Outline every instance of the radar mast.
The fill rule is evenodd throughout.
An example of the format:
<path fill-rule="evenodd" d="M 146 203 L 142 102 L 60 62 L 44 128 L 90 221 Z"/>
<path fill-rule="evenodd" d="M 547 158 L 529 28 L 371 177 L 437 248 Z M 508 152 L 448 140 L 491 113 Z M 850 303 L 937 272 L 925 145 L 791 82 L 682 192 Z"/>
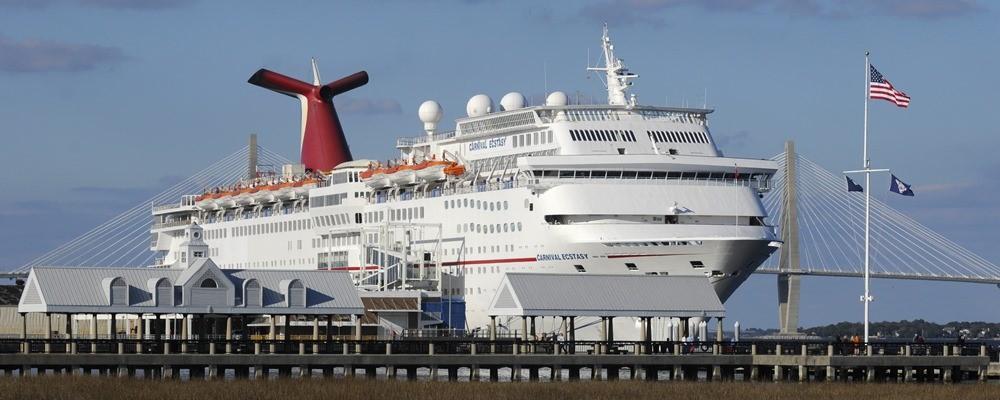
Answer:
<path fill-rule="evenodd" d="M 614 51 L 614 47 L 609 36 L 608 31 L 607 23 L 604 24 L 602 39 L 602 46 L 604 58 L 604 67 L 588 67 L 587 71 L 604 71 L 606 75 L 605 83 L 608 93 L 608 105 L 624 105 L 630 107 L 634 107 L 637 102 L 635 94 L 627 95 L 627 90 L 633 84 L 629 81 L 639 76 L 629 71 L 622 59 L 616 57 Z"/>

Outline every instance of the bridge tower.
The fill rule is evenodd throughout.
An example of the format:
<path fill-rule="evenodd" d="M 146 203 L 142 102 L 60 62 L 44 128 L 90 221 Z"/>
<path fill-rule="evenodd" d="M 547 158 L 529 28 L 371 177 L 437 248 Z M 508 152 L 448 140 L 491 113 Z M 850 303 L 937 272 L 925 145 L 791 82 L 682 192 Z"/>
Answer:
<path fill-rule="evenodd" d="M 796 158 L 794 141 L 785 141 L 785 172 L 786 181 L 784 193 L 782 193 L 782 210 L 781 219 L 779 223 L 781 239 L 783 243 L 779 255 L 777 280 L 778 290 L 778 306 L 780 334 L 787 335 L 798 334 L 800 286 L 799 234 L 797 214 L 797 191 Z"/>

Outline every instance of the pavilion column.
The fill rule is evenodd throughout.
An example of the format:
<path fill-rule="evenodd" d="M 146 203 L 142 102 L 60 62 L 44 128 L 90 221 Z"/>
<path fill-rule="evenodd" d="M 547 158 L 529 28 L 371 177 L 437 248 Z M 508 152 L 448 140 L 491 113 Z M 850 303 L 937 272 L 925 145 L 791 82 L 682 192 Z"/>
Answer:
<path fill-rule="evenodd" d="M 232 322 L 233 317 L 230 315 L 226 315 L 226 327 L 225 338 L 226 342 L 225 349 L 226 354 L 232 354 L 233 326 Z"/>
<path fill-rule="evenodd" d="M 66 352 L 70 354 L 77 354 L 77 345 L 74 340 L 76 335 L 74 333 L 75 326 L 73 316 L 75 314 L 64 314 L 66 321 L 66 334 L 69 341 L 66 346 Z"/>
<path fill-rule="evenodd" d="M 172 332 L 172 319 L 169 318 L 169 316 L 161 316 L 162 319 L 163 317 L 164 325 L 164 338 L 165 340 L 169 340 L 171 336 Z"/>
<path fill-rule="evenodd" d="M 357 342 L 355 346 L 355 353 L 361 353 L 361 343 L 360 343 L 362 336 L 362 323 L 363 315 L 356 315 L 355 339 Z"/>
<path fill-rule="evenodd" d="M 268 335 L 269 345 L 269 353 L 274 355 L 276 347 L 275 343 L 276 337 L 276 325 L 275 316 L 276 315 L 272 314 L 268 316 L 269 324 L 269 331 Z"/>
<path fill-rule="evenodd" d="M 645 317 L 640 317 L 640 341 L 638 354 L 646 354 L 646 346 L 648 338 L 646 331 L 646 326 L 647 322 Z"/>
<path fill-rule="evenodd" d="M 614 337 L 614 327 L 613 323 L 614 317 L 608 317 L 607 322 L 608 320 L 608 342 L 612 342 L 615 340 Z"/>
<path fill-rule="evenodd" d="M 529 338 L 528 320 L 528 316 L 522 316 L 522 341 L 526 342 Z M 528 348 L 526 343 L 522 345 L 522 353 L 526 353 Z"/>
<path fill-rule="evenodd" d="M 136 349 L 137 353 L 142 354 L 143 352 L 143 341 L 145 336 L 145 332 L 146 326 L 145 322 L 143 319 L 143 314 L 137 314 L 137 321 L 136 325 L 137 333 L 138 340 Z"/>
<path fill-rule="evenodd" d="M 319 320 L 320 318 L 318 314 L 313 317 L 313 331 L 312 342 L 313 340 L 312 349 L 312 354 L 319 354 Z"/>
<path fill-rule="evenodd" d="M 575 341 L 576 341 L 575 336 L 575 316 L 569 316 L 569 334 L 568 339 L 570 343 L 569 352 L 571 354 L 575 354 L 575 346 L 576 348 Z"/>
<path fill-rule="evenodd" d="M 22 352 L 26 354 L 30 352 L 30 346 L 27 340 L 27 313 L 19 313 L 21 317 L 22 324 L 21 325 L 21 332 L 20 336 L 22 340 L 21 347 L 22 345 Z"/>
<path fill-rule="evenodd" d="M 725 332 L 722 331 L 722 318 L 725 317 L 720 317 L 715 320 L 715 341 L 721 344 L 725 337 Z"/>
<path fill-rule="evenodd" d="M 97 314 L 90 314 L 90 337 L 94 340 L 91 344 L 91 353 L 96 353 L 97 345 L 98 333 Z"/>
<path fill-rule="evenodd" d="M 187 353 L 187 346 L 188 348 L 187 340 L 189 340 L 190 327 L 189 326 L 188 314 L 182 314 L 181 325 L 181 331 L 180 335 L 182 340 L 181 341 L 181 353 Z"/>
<path fill-rule="evenodd" d="M 45 328 L 44 337 L 46 341 L 44 345 L 44 353 L 51 353 L 52 326 L 52 317 L 51 313 L 47 312 L 45 314 Z"/>
<path fill-rule="evenodd" d="M 496 352 L 497 326 L 496 328 L 496 316 L 491 314 L 490 319 L 489 333 L 490 347 L 490 352 L 491 354 Z"/>
<path fill-rule="evenodd" d="M 597 345 L 598 348 L 597 351 L 598 354 L 605 354 L 606 350 L 607 343 L 609 339 L 608 330 L 608 322 L 607 317 L 601 317 L 601 323 L 600 327 L 601 335 L 601 341 Z"/>
<path fill-rule="evenodd" d="M 118 338 L 117 331 L 117 314 L 110 314 L 109 331 L 112 340 L 116 340 Z"/>

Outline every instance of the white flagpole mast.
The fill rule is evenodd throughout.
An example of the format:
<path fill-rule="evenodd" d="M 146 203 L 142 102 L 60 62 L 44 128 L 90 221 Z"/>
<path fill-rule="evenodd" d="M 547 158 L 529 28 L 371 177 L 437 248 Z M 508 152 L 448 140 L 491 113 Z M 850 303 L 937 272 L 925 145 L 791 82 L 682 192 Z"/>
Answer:
<path fill-rule="evenodd" d="M 865 171 L 865 192 L 866 196 L 865 201 L 865 215 L 864 262 L 864 294 L 862 298 L 864 305 L 864 342 L 867 346 L 869 342 L 869 306 L 872 299 L 870 292 L 870 209 L 871 179 L 870 161 L 868 153 L 868 109 L 870 86 L 870 71 L 869 52 L 865 51 L 865 81 L 864 104 L 864 121 L 863 168 Z"/>

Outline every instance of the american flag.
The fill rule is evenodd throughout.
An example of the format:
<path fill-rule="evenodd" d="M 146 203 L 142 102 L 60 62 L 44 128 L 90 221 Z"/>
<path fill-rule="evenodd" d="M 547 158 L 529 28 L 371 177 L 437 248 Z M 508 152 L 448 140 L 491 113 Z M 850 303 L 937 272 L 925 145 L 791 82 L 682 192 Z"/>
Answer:
<path fill-rule="evenodd" d="M 873 65 L 869 65 L 870 69 L 869 90 L 869 96 L 873 99 L 883 99 L 891 102 L 900 107 L 907 107 L 910 102 L 910 97 L 905 93 L 897 89 L 887 80 L 883 76 Z"/>

